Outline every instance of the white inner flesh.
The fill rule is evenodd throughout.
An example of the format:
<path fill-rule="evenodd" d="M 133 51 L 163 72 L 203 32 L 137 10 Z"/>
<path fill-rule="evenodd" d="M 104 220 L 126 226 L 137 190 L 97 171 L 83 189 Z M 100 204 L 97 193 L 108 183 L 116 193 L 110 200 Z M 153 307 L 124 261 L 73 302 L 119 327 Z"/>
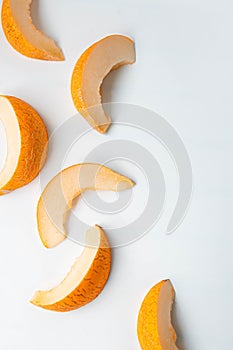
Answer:
<path fill-rule="evenodd" d="M 173 338 L 173 328 L 171 322 L 171 310 L 173 302 L 174 296 L 174 291 L 170 281 L 168 280 L 162 287 L 159 295 L 158 308 L 158 328 L 159 336 L 161 344 L 163 350 L 178 350 L 178 349 Z"/>
<path fill-rule="evenodd" d="M 0 172 L 3 168 L 6 160 L 7 152 L 7 140 L 4 126 L 0 119 Z"/>
<path fill-rule="evenodd" d="M 70 271 L 65 278 L 59 285 L 52 289 L 48 291 L 40 291 L 36 292 L 32 300 L 33 304 L 47 305 L 51 305 L 63 299 L 70 294 L 77 288 L 84 278 L 88 272 L 95 258 L 101 243 L 101 233 L 99 228 L 95 227 L 88 230 L 86 234 L 86 246 L 81 255 L 77 259 L 72 267 Z M 97 248 L 92 248 L 89 246 L 94 246 Z"/>
<path fill-rule="evenodd" d="M 102 125 L 107 122 L 106 118 L 107 118 L 101 105 L 101 99 L 100 88 L 104 78 L 113 68 L 119 65 L 134 63 L 135 61 L 135 54 L 134 43 L 128 38 L 118 35 L 112 35 L 99 42 L 92 51 L 86 63 L 83 73 L 83 98 L 86 106 L 89 107 L 97 106 L 90 109 L 88 112 L 92 117 L 97 125 Z"/>
<path fill-rule="evenodd" d="M 57 56 L 61 55 L 61 50 L 58 48 L 53 40 L 49 38 L 37 29 L 32 22 L 32 19 L 30 13 L 30 6 L 33 0 L 10 0 L 11 11 L 16 24 L 19 30 L 26 39 L 35 47 L 41 50 L 45 51 L 49 53 L 53 56 Z"/>
<path fill-rule="evenodd" d="M 21 144 L 21 139 L 18 121 L 14 110 L 7 98 L 0 96 L 0 119 L 4 127 L 6 135 L 7 141 L 7 154 L 4 166 L 0 174 L 0 188 L 4 186 L 12 177 L 17 167 L 18 162 L 20 154 Z"/>

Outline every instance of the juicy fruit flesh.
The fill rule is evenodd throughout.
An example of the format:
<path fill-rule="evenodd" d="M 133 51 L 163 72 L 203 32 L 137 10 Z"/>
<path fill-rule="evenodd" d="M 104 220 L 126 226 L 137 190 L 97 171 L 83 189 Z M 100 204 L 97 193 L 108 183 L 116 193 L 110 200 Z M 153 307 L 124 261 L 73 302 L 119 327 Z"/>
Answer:
<path fill-rule="evenodd" d="M 2 96 L 0 96 L 0 119 L 2 122 L 5 130 L 7 142 L 7 155 L 5 161 L 4 167 L 0 173 L 0 188 L 4 186 L 13 175 L 16 169 L 20 152 L 20 143 L 21 145 L 20 136 L 20 131 L 17 118 L 14 110 L 9 100 Z"/>
<path fill-rule="evenodd" d="M 133 63 L 135 62 L 134 49 L 134 45 L 132 41 L 128 38 L 118 35 L 110 36 L 102 40 L 97 44 L 93 48 L 88 58 L 84 67 L 82 76 L 83 80 L 83 85 L 82 94 L 84 99 L 84 103 L 89 107 L 94 106 L 101 104 L 101 100 L 100 89 L 103 80 L 110 71 L 114 68 L 119 68 L 121 65 Z"/>
<path fill-rule="evenodd" d="M 171 310 L 174 297 L 174 290 L 170 282 L 171 281 L 166 281 L 162 287 L 159 295 L 158 308 L 158 331 L 160 338 L 162 349 L 174 350 L 178 350 L 178 349 L 175 344 L 176 338 L 176 334 L 172 326 L 171 321 Z"/>

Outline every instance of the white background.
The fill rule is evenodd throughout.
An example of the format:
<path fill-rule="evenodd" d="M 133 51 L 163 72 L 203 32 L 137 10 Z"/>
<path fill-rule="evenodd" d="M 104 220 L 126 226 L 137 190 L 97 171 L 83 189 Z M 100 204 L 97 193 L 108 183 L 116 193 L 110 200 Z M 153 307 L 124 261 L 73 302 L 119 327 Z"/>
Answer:
<path fill-rule="evenodd" d="M 167 119 L 176 129 L 186 145 L 192 163 L 194 178 L 194 189 L 192 202 L 185 220 L 173 235 L 165 236 L 163 220 L 141 240 L 124 248 L 113 250 L 114 258 L 112 272 L 109 282 L 100 297 L 90 304 L 74 312 L 63 314 L 57 314 L 34 307 L 28 301 L 36 289 L 50 287 L 58 283 L 82 249 L 68 240 L 54 250 L 48 251 L 42 246 L 38 236 L 35 217 L 36 205 L 41 191 L 39 179 L 9 195 L 0 198 L 0 230 L 1 234 L 0 257 L 0 295 L 1 301 L 0 324 L 0 348 L 4 350 L 28 349 L 83 349 L 122 350 L 139 349 L 136 332 L 137 313 L 144 296 L 153 285 L 164 278 L 171 278 L 176 291 L 176 300 L 173 316 L 179 339 L 180 349 L 199 350 L 232 350 L 233 332 L 232 216 L 233 176 L 232 153 L 233 106 L 232 102 L 233 82 L 233 23 L 232 19 L 233 3 L 229 0 L 180 0 L 176 1 L 156 0 L 120 0 L 113 2 L 105 0 L 35 0 L 33 8 L 35 23 L 58 42 L 66 57 L 66 61 L 61 63 L 39 62 L 20 55 L 11 48 L 0 30 L 0 93 L 20 97 L 36 108 L 43 118 L 50 133 L 65 120 L 76 113 L 71 98 L 69 88 L 72 69 L 78 57 L 90 44 L 108 34 L 119 33 L 131 36 L 136 41 L 137 63 L 130 67 L 124 67 L 107 78 L 104 85 L 104 99 L 138 104 L 154 110 Z M 125 167 L 123 172 L 132 177 L 131 170 Z M 72 161 L 79 162 L 79 157 L 74 155 Z"/>

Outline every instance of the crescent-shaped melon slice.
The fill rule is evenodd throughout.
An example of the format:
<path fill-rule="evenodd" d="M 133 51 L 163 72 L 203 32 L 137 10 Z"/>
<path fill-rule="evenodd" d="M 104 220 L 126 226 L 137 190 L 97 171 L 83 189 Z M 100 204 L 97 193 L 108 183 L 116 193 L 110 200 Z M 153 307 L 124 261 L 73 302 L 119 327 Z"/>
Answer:
<path fill-rule="evenodd" d="M 101 101 L 101 85 L 103 80 L 110 71 L 126 64 L 131 64 L 135 62 L 135 51 L 134 42 L 128 37 L 120 35 L 111 35 L 95 43 L 84 52 L 76 63 L 73 73 L 71 83 L 71 91 L 74 104 L 77 109 L 80 113 L 94 129 L 101 133 L 105 133 L 111 123 L 111 120 L 109 116 L 105 114 Z"/>
<path fill-rule="evenodd" d="M 43 166 L 46 159 L 47 154 L 48 134 L 44 123 L 36 111 L 27 103 L 15 97 L 9 96 L 0 96 L 0 118 L 5 130 L 7 142 L 7 154 L 4 166 L 0 173 L 0 195 L 3 195 L 27 184 L 33 180 L 36 177 Z"/>
<path fill-rule="evenodd" d="M 111 252 L 108 240 L 103 231 L 100 227 L 96 226 L 88 230 L 86 236 L 86 245 L 83 251 L 74 264 L 71 270 L 60 284 L 51 290 L 45 291 L 40 291 L 36 292 L 31 302 L 33 304 L 49 310 L 64 312 L 73 310 L 85 305 L 95 299 L 100 294 L 104 287 L 109 276 L 111 265 Z"/>
<path fill-rule="evenodd" d="M 171 310 L 174 298 L 174 290 L 172 285 L 169 280 L 164 280 L 153 287 L 146 296 L 141 306 L 138 318 L 138 336 L 139 340 L 142 350 L 178 350 L 176 344 L 176 334 L 173 327 L 171 323 Z"/>
<path fill-rule="evenodd" d="M 3 0 L 2 7 L 2 24 L 3 30 L 8 41 L 12 47 L 20 53 L 28 57 L 33 58 L 44 60 L 59 61 L 64 60 L 64 57 L 60 48 L 58 48 L 54 41 L 38 30 L 34 25 L 31 18 L 30 9 L 32 0 Z"/>
<path fill-rule="evenodd" d="M 106 167 L 98 164 L 86 163 L 82 164 L 74 165 L 62 171 L 52 179 L 46 187 L 41 196 L 38 203 L 37 213 L 38 229 L 42 242 L 47 248 L 51 248 L 59 244 L 66 238 L 66 234 L 64 224 L 68 210 L 72 208 L 73 200 L 86 190 L 96 190 L 119 191 L 125 190 L 130 188 L 135 185 L 130 179 L 117 173 Z"/>

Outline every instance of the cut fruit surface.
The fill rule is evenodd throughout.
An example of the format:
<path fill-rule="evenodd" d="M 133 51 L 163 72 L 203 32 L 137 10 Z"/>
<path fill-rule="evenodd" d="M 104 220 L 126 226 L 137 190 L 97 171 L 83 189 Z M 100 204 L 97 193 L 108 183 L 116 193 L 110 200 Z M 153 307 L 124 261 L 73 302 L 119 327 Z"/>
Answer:
<path fill-rule="evenodd" d="M 86 236 L 86 246 L 83 251 L 74 264 L 71 270 L 60 284 L 51 290 L 45 291 L 40 291 L 36 292 L 31 302 L 33 304 L 49 310 L 64 312 L 76 309 L 90 302 L 100 294 L 104 287 L 109 276 L 111 265 L 111 252 L 107 238 L 103 230 L 100 227 L 96 226 L 88 230 Z"/>
<path fill-rule="evenodd" d="M 51 248 L 62 242 L 66 237 L 66 233 L 64 227 L 64 223 L 68 210 L 72 208 L 73 200 L 85 191 L 90 190 L 122 191 L 130 188 L 135 185 L 130 179 L 117 173 L 106 167 L 98 164 L 86 163 L 75 165 L 62 171 L 52 179 L 46 187 L 41 196 L 38 203 L 37 212 L 38 229 L 42 242 L 47 248 Z"/>
<path fill-rule="evenodd" d="M 178 350 L 176 344 L 176 334 L 173 327 L 171 323 L 171 311 L 174 298 L 174 290 L 172 284 L 168 279 L 159 283 L 152 288 L 146 296 L 141 306 L 138 318 L 138 336 L 139 340 L 142 350 Z"/>
<path fill-rule="evenodd" d="M 5 130 L 7 142 L 7 154 L 4 166 L 0 174 L 0 195 L 3 195 L 27 184 L 33 180 L 36 177 L 43 166 L 47 156 L 48 134 L 44 123 L 36 111 L 27 103 L 15 97 L 9 96 L 0 96 L 0 118 Z"/>
<path fill-rule="evenodd" d="M 111 123 L 111 120 L 109 116 L 105 114 L 101 101 L 101 93 L 100 91 L 103 80 L 110 71 L 126 64 L 131 64 L 135 62 L 135 53 L 134 42 L 128 37 L 120 35 L 111 35 L 95 43 L 84 52 L 77 62 L 74 69 L 71 82 L 71 91 L 74 104 L 80 113 L 94 129 L 101 133 L 105 133 Z"/>
<path fill-rule="evenodd" d="M 38 30 L 34 25 L 31 18 L 30 9 L 32 0 L 3 0 L 2 7 L 2 24 L 3 30 L 8 41 L 15 50 L 24 55 L 33 58 L 44 60 L 59 61 L 64 60 L 64 57 L 60 48 L 58 48 L 54 41 Z"/>

